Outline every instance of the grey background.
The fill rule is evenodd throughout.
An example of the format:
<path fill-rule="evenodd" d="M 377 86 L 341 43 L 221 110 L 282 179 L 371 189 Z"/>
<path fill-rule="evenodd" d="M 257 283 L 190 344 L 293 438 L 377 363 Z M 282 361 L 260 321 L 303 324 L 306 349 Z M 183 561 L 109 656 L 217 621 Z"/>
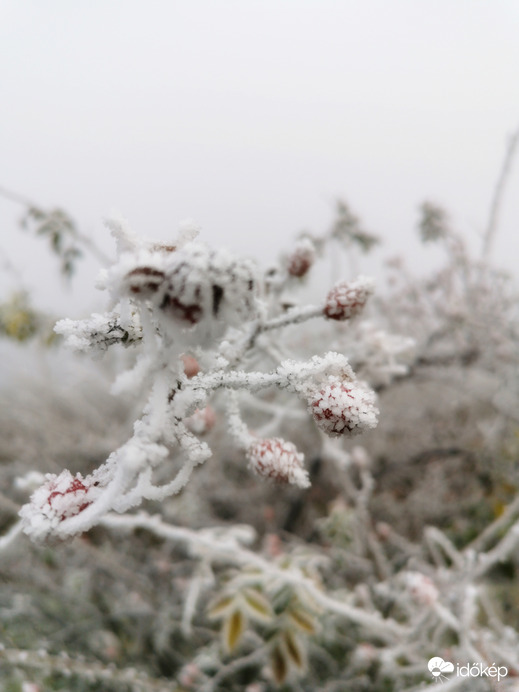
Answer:
<path fill-rule="evenodd" d="M 385 254 L 404 253 L 416 269 L 435 261 L 436 250 L 421 250 L 413 235 L 419 202 L 428 197 L 450 210 L 454 224 L 476 244 L 483 232 L 507 137 L 519 124 L 519 3 L 509 0 L 340 0 L 253 0 L 125 1 L 4 0 L 0 1 L 0 184 L 46 207 L 62 205 L 109 254 L 113 249 L 101 219 L 115 209 L 126 216 L 135 230 L 155 238 L 171 238 L 182 219 L 192 218 L 203 228 L 202 239 L 269 261 L 300 229 L 323 230 L 332 220 L 334 199 L 344 197 L 363 220 L 367 229 L 385 236 Z M 84 263 L 70 295 L 64 298 L 55 263 L 43 246 L 17 229 L 21 208 L 0 197 L 1 295 L 21 284 L 33 290 L 35 303 L 72 316 L 103 304 L 91 286 L 97 270 L 95 262 Z M 495 259 L 514 271 L 519 203 L 519 168 L 513 170 L 501 216 Z M 18 269 L 18 278 L 4 269 L 8 261 Z"/>

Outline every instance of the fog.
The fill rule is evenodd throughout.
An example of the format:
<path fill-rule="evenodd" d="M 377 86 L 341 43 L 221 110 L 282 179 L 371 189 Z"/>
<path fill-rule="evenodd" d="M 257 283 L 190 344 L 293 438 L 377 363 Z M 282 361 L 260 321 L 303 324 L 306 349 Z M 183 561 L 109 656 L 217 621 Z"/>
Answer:
<path fill-rule="evenodd" d="M 101 220 L 114 210 L 123 214 L 137 232 L 158 238 L 172 237 L 181 221 L 191 217 L 202 229 L 202 238 L 268 262 L 302 229 L 321 230 L 331 223 L 335 199 L 345 198 L 368 229 L 385 237 L 384 255 L 404 253 L 415 267 L 435 260 L 420 248 L 414 236 L 419 203 L 429 198 L 449 209 L 453 224 L 477 245 L 485 227 L 494 187 L 509 135 L 519 126 L 519 5 L 513 1 L 443 0 L 366 0 L 362 2 L 324 0 L 147 2 L 124 1 L 76 3 L 3 0 L 0 7 L 0 73 L 2 116 L 0 135 L 0 185 L 47 207 L 62 206 L 108 254 L 113 246 Z M 98 267 L 94 261 L 84 262 L 68 299 L 64 298 L 55 263 L 42 242 L 22 233 L 17 224 L 23 208 L 0 196 L 0 228 L 1 262 L 17 269 L 5 271 L 0 286 L 3 295 L 20 285 L 30 289 L 37 305 L 71 313 L 98 305 L 92 285 Z M 501 212 L 495 258 L 512 270 L 519 213 L 519 166 L 514 166 Z"/>

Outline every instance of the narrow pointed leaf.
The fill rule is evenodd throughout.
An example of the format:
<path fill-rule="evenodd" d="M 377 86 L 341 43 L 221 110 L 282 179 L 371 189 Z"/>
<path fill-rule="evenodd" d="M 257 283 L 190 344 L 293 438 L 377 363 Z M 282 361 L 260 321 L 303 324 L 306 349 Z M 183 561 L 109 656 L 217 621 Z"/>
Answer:
<path fill-rule="evenodd" d="M 243 601 L 248 615 L 254 620 L 262 622 L 270 622 L 273 617 L 273 611 L 269 602 L 264 595 L 255 589 L 245 588 L 242 592 Z"/>
<path fill-rule="evenodd" d="M 245 628 L 245 618 L 243 614 L 240 610 L 234 610 L 224 622 L 223 631 L 223 639 L 225 648 L 229 654 L 234 650 L 239 643 Z"/>
<path fill-rule="evenodd" d="M 301 670 L 305 668 L 305 662 L 304 651 L 300 641 L 294 633 L 287 629 L 283 634 L 283 638 L 289 660 L 298 668 Z"/>
<path fill-rule="evenodd" d="M 313 634 L 317 631 L 316 620 L 312 615 L 298 608 L 294 608 L 290 610 L 288 614 L 291 621 L 298 629 L 308 634 Z"/>
<path fill-rule="evenodd" d="M 219 596 L 208 605 L 208 617 L 211 619 L 219 619 L 232 607 L 234 600 L 234 596 L 230 595 L 226 595 L 222 596 Z"/>
<path fill-rule="evenodd" d="M 287 676 L 288 670 L 288 662 L 282 649 L 277 645 L 273 647 L 271 654 L 271 665 L 274 678 L 277 684 L 280 684 L 284 682 Z"/>

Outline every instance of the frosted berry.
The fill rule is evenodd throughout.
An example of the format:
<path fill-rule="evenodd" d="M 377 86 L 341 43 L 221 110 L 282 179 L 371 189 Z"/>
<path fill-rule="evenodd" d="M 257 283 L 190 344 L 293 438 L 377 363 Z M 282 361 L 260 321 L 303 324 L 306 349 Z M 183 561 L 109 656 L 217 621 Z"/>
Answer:
<path fill-rule="evenodd" d="M 92 482 L 91 477 L 83 478 L 79 473 L 73 477 L 69 470 L 65 470 L 57 476 L 53 474 L 46 474 L 46 481 L 32 494 L 30 502 L 22 507 L 19 514 L 24 521 L 24 532 L 34 538 L 39 539 L 56 530 L 61 522 L 82 512 L 93 502 L 93 494 L 99 493 L 98 482 Z"/>
<path fill-rule="evenodd" d="M 207 406 L 201 409 L 196 409 L 192 415 L 185 419 L 186 428 L 192 432 L 198 435 L 204 434 L 210 431 L 214 426 L 216 419 L 216 415 L 214 410 L 211 406 Z"/>
<path fill-rule="evenodd" d="M 127 279 L 129 291 L 133 295 L 137 295 L 142 299 L 147 299 L 154 295 L 160 288 L 165 278 L 164 272 L 153 267 L 147 266 L 141 266 L 134 269 L 127 274 Z"/>
<path fill-rule="evenodd" d="M 195 376 L 199 373 L 200 369 L 199 363 L 195 357 L 188 354 L 183 354 L 181 357 L 183 362 L 184 372 L 187 377 L 191 378 Z"/>
<path fill-rule="evenodd" d="M 374 281 L 370 278 L 361 276 L 356 281 L 350 282 L 343 281 L 336 284 L 330 291 L 327 296 L 323 310 L 324 315 L 330 319 L 339 320 L 347 320 L 359 314 L 363 309 L 369 297 L 374 292 Z"/>
<path fill-rule="evenodd" d="M 304 455 L 298 452 L 295 445 L 280 438 L 271 438 L 254 441 L 248 450 L 249 467 L 257 474 L 280 483 L 289 483 L 304 488 L 310 485 L 308 474 L 303 467 Z"/>
<path fill-rule="evenodd" d="M 315 249 L 313 244 L 307 237 L 299 242 L 294 250 L 287 260 L 287 270 L 290 275 L 296 277 L 301 277 L 305 275 L 315 261 Z"/>
<path fill-rule="evenodd" d="M 376 426 L 378 418 L 378 410 L 375 405 L 376 396 L 373 391 L 361 386 L 358 382 L 342 382 L 333 380 L 325 386 L 308 397 L 308 408 L 319 428 L 329 435 L 336 436 L 343 434 L 351 436 L 361 433 L 365 430 Z"/>

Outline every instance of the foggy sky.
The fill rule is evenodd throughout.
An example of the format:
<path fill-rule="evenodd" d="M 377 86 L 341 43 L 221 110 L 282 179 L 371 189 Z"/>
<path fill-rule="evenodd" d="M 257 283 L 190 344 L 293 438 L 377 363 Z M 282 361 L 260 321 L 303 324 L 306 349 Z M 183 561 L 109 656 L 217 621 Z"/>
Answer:
<path fill-rule="evenodd" d="M 429 260 L 414 239 L 418 204 L 430 198 L 450 210 L 454 225 L 476 241 L 484 229 L 507 135 L 519 127 L 519 4 L 513 0 L 185 0 L 122 1 L 0 0 L 0 184 L 47 207 L 63 206 L 108 253 L 113 250 L 101 220 L 113 210 L 123 213 L 135 231 L 157 238 L 173 237 L 180 221 L 192 217 L 202 228 L 202 238 L 268 262 L 302 229 L 321 231 L 331 222 L 335 198 L 345 198 L 364 221 L 366 228 L 387 238 L 385 254 L 406 253 L 415 267 Z M 88 261 L 81 270 L 72 300 L 61 302 L 55 262 L 42 243 L 23 235 L 16 223 L 22 209 L 0 197 L 0 248 L 21 273 L 20 282 L 34 291 L 36 303 L 70 311 L 92 305 L 96 263 Z M 519 161 L 512 174 L 501 214 L 495 257 L 513 271 L 519 216 Z M 0 283 L 1 296 L 17 281 L 5 274 Z"/>

